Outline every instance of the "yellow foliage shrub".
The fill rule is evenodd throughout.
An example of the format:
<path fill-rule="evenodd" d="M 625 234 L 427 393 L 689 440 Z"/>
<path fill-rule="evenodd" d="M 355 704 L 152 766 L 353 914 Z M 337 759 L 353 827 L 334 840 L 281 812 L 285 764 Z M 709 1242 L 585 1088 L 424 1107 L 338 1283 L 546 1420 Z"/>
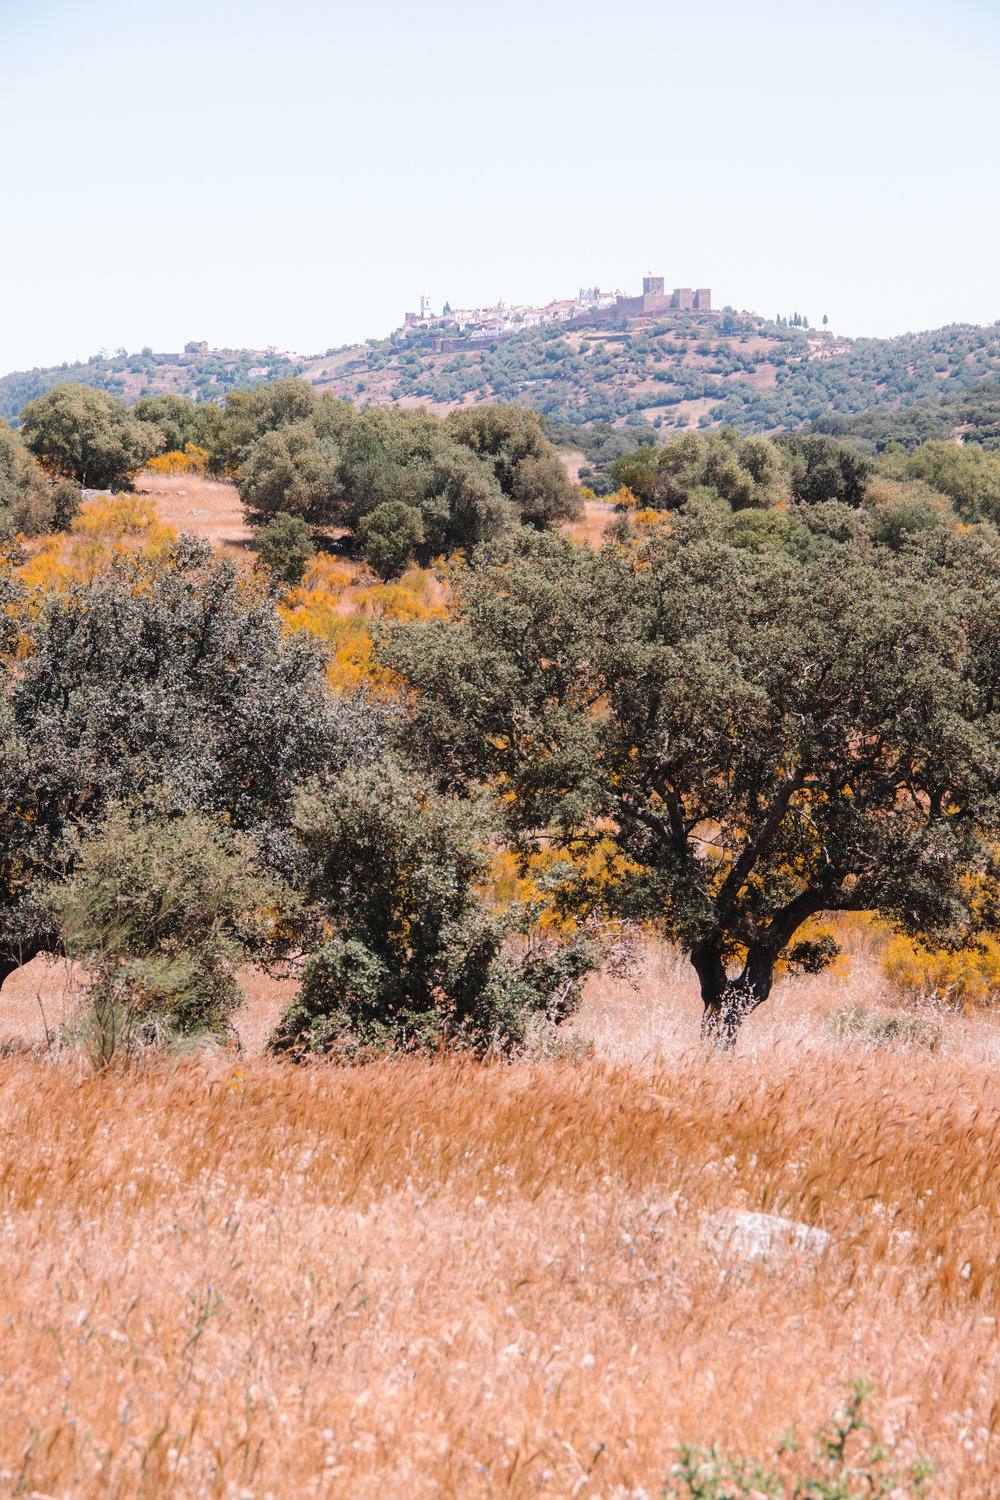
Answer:
<path fill-rule="evenodd" d="M 142 556 L 151 559 L 166 557 L 177 541 L 177 533 L 175 528 L 157 519 L 149 528 L 148 532 L 143 539 Z"/>
<path fill-rule="evenodd" d="M 189 442 L 182 451 L 176 450 L 154 457 L 147 463 L 147 470 L 161 477 L 171 477 L 177 475 L 188 474 L 205 475 L 209 455 L 207 450 Z"/>
<path fill-rule="evenodd" d="M 647 508 L 636 512 L 633 518 L 635 524 L 640 527 L 650 527 L 654 525 L 661 524 L 669 520 L 670 515 L 668 511 L 658 511 L 652 508 Z"/>
<path fill-rule="evenodd" d="M 116 541 L 126 534 L 137 534 L 158 523 L 159 517 L 154 503 L 150 498 L 135 494 L 122 494 L 115 498 L 98 498 L 84 504 L 72 523 L 72 532 L 78 535 Z"/>
<path fill-rule="evenodd" d="M 62 587 L 69 582 L 90 580 L 102 571 L 116 555 L 126 551 L 136 552 L 135 546 L 125 547 L 124 538 L 136 538 L 142 556 L 152 559 L 165 556 L 177 541 L 176 530 L 161 521 L 152 499 L 133 495 L 122 495 L 114 499 L 100 498 L 87 502 L 73 521 L 68 556 L 63 536 L 52 536 L 41 539 L 40 548 L 16 571 L 30 591 Z"/>
<path fill-rule="evenodd" d="M 62 559 L 62 548 L 58 537 L 51 536 L 44 539 L 40 550 L 16 571 L 29 590 L 44 590 L 58 587 L 75 576 L 72 570 Z"/>
<path fill-rule="evenodd" d="M 365 621 L 376 619 L 415 620 L 444 612 L 433 603 L 433 574 L 414 567 L 397 582 L 369 587 L 358 586 L 356 569 L 329 555 L 320 553 L 311 562 L 301 585 L 290 590 L 278 609 L 290 630 L 303 630 L 327 643 L 332 651 L 329 676 L 332 689 L 346 692 L 364 682 L 388 691 L 391 679 L 374 666 L 371 657 L 371 641 Z"/>
<path fill-rule="evenodd" d="M 626 486 L 622 487 L 606 497 L 606 503 L 625 509 L 636 509 L 639 505 L 638 497 Z"/>
<path fill-rule="evenodd" d="M 883 972 L 896 989 L 906 996 L 951 1005 L 993 1002 L 1000 996 L 1000 943 L 991 937 L 983 938 L 979 951 L 950 953 L 944 950 L 931 950 L 902 937 L 895 937 L 888 943 L 883 959 Z"/>

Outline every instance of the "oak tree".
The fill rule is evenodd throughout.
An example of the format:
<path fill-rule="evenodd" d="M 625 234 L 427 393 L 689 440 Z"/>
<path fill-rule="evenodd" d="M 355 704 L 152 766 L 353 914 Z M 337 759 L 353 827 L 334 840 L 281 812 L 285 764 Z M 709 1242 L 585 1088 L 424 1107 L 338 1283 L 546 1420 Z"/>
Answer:
<path fill-rule="evenodd" d="M 25 444 L 50 477 L 71 480 L 82 488 L 130 490 L 136 475 L 162 444 L 162 433 L 152 424 L 139 420 L 127 406 L 104 391 L 72 382 L 57 386 L 23 407 L 20 416 Z"/>
<path fill-rule="evenodd" d="M 618 858 L 595 898 L 655 924 L 687 952 L 700 980 L 706 1036 L 730 1047 L 745 1016 L 768 998 L 779 958 L 818 967 L 828 955 L 801 937 L 802 925 L 825 911 L 874 910 L 903 931 L 938 943 L 969 944 L 997 918 L 1000 817 L 1000 562 L 991 533 L 935 531 L 929 541 L 888 551 L 859 526 L 811 560 L 731 546 L 717 523 L 680 520 L 641 539 L 620 532 L 597 554 L 554 537 L 524 537 L 479 553 L 455 577 L 451 620 L 385 627 L 377 648 L 381 660 L 416 689 L 407 744 L 424 755 L 442 784 L 469 793 L 486 783 L 502 792 L 513 836 L 528 844 L 543 837 L 581 848 L 612 836 Z"/>

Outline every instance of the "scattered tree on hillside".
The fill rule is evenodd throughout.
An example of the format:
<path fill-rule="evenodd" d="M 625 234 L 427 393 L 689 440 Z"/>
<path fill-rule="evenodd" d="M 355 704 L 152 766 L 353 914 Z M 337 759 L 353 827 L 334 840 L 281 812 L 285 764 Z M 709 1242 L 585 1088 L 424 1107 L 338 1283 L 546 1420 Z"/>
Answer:
<path fill-rule="evenodd" d="M 511 505 L 504 497 L 490 465 L 452 438 L 445 423 L 427 411 L 371 407 L 356 416 L 341 442 L 339 475 L 343 490 L 347 523 L 356 531 L 363 517 L 386 502 L 402 502 L 420 512 L 426 548 L 431 554 L 477 544 L 507 529 L 516 518 Z"/>
<path fill-rule="evenodd" d="M 695 490 L 707 490 L 734 510 L 765 509 L 787 497 L 788 489 L 779 451 L 767 440 L 752 436 L 743 438 L 731 428 L 716 432 L 679 434 L 662 445 L 645 444 L 615 459 L 607 469 L 613 484 L 627 488 L 643 505 L 667 509 L 679 509 Z"/>
<path fill-rule="evenodd" d="M 161 395 L 140 397 L 133 407 L 134 414 L 139 420 L 154 425 L 162 435 L 160 453 L 183 452 L 190 444 L 209 453 L 218 445 L 225 420 L 223 410 L 212 401 L 193 402 L 189 398 L 176 394 L 166 393 Z"/>
<path fill-rule="evenodd" d="M 309 528 L 303 520 L 280 511 L 255 535 L 254 542 L 261 563 L 274 580 L 293 587 L 301 582 L 309 561 L 316 553 Z"/>
<path fill-rule="evenodd" d="M 398 501 L 388 501 L 382 503 L 361 519 L 358 528 L 358 539 L 363 556 L 381 580 L 386 581 L 403 573 L 412 560 L 414 553 L 425 541 L 421 513 L 414 507 Z"/>
<path fill-rule="evenodd" d="M 875 471 L 875 463 L 849 445 L 818 436 L 792 433 L 780 435 L 774 440 L 787 465 L 792 498 L 806 504 L 839 501 L 854 507 L 862 505 L 868 483 Z"/>
<path fill-rule="evenodd" d="M 136 474 L 162 445 L 162 435 L 157 427 L 137 419 L 124 402 L 84 385 L 71 383 L 57 387 L 25 406 L 21 413 L 24 442 L 50 477 L 74 481 L 79 487 L 101 489 L 131 489 Z"/>
<path fill-rule="evenodd" d="M 210 448 L 212 471 L 237 476 L 249 458 L 255 443 L 266 435 L 290 426 L 310 425 L 318 440 L 329 440 L 335 444 L 354 416 L 351 406 L 328 395 L 320 397 L 312 386 L 302 379 L 286 378 L 248 390 L 237 390 L 227 394 L 224 418 Z"/>
<path fill-rule="evenodd" d="M 578 517 L 581 511 L 579 492 L 570 482 L 556 451 L 546 437 L 541 419 L 536 412 L 517 405 L 488 404 L 452 413 L 447 420 L 448 429 L 455 440 L 491 462 L 502 492 L 515 502 L 522 522 L 540 527 Z"/>
<path fill-rule="evenodd" d="M 252 525 L 265 525 L 271 517 L 284 513 L 315 524 L 328 524 L 339 518 L 341 489 L 336 446 L 330 440 L 320 440 L 309 421 L 298 421 L 264 434 L 254 443 L 240 473 L 239 488 L 246 515 Z"/>
<path fill-rule="evenodd" d="M 988 520 L 1000 526 L 1000 452 L 988 451 L 975 442 L 960 446 L 955 443 L 931 440 L 908 453 L 889 450 L 883 460 L 883 467 L 890 475 L 926 481 L 937 493 L 947 495 L 957 512 L 966 523 Z"/>

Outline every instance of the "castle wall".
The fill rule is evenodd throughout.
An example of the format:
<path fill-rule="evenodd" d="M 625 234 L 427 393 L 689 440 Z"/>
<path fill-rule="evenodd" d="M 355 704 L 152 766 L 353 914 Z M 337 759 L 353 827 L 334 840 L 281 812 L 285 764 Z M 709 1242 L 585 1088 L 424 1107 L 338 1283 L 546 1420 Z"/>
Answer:
<path fill-rule="evenodd" d="M 656 317 L 678 312 L 713 313 L 710 288 L 676 288 L 668 295 L 664 288 L 664 277 L 643 277 L 643 294 L 633 297 L 617 297 L 614 304 L 559 320 L 566 328 L 595 326 L 643 317 Z M 467 352 L 480 345 L 489 345 L 516 337 L 535 324 L 527 324 L 521 327 L 503 329 L 482 338 L 437 338 L 434 342 L 435 351 L 440 353 Z"/>

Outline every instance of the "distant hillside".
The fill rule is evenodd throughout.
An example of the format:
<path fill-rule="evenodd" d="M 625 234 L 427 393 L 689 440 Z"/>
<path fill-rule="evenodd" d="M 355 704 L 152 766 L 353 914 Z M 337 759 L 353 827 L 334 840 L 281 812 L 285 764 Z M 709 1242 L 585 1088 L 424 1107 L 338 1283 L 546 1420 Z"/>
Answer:
<path fill-rule="evenodd" d="M 849 416 L 874 410 L 895 411 L 921 399 L 963 389 L 1000 373 L 1000 325 L 985 328 L 963 325 L 898 338 L 851 340 L 726 312 L 719 319 L 683 313 L 666 319 L 635 319 L 612 329 L 549 325 L 494 344 L 470 342 L 468 351 L 435 352 L 433 338 L 413 334 L 403 342 L 381 341 L 306 365 L 300 372 L 324 390 L 358 401 L 426 403 L 440 410 L 485 400 L 520 401 L 563 423 L 650 423 L 659 428 L 728 423 L 747 432 L 799 426 L 822 416 Z"/>
<path fill-rule="evenodd" d="M 1000 326 L 961 325 L 888 339 L 846 339 L 728 311 L 710 318 L 686 312 L 663 318 L 638 318 L 598 328 L 552 324 L 499 341 L 467 340 L 467 347 L 440 349 L 434 331 L 421 330 L 307 359 L 254 351 L 173 356 L 171 362 L 150 352 L 9 375 L 0 379 L 0 414 L 13 419 L 25 401 L 60 382 L 79 379 L 132 401 L 145 392 L 172 391 L 219 401 L 230 390 L 293 374 L 354 403 L 426 404 L 438 412 L 486 401 L 517 401 L 546 413 L 555 423 L 649 424 L 665 433 L 678 428 L 729 424 L 747 432 L 796 427 L 819 420 L 842 422 L 866 413 L 893 413 L 943 397 L 945 401 L 986 379 L 1000 377 Z"/>
<path fill-rule="evenodd" d="M 103 389 L 130 403 L 147 394 L 175 393 L 198 399 L 221 400 L 227 392 L 296 373 L 298 365 L 285 355 L 253 350 L 218 351 L 202 354 L 159 354 L 147 349 L 135 354 L 118 354 L 54 367 L 14 372 L 0 378 L 0 416 L 12 422 L 26 403 L 58 384 L 77 382 Z M 251 376 L 250 371 L 266 372 Z"/>

